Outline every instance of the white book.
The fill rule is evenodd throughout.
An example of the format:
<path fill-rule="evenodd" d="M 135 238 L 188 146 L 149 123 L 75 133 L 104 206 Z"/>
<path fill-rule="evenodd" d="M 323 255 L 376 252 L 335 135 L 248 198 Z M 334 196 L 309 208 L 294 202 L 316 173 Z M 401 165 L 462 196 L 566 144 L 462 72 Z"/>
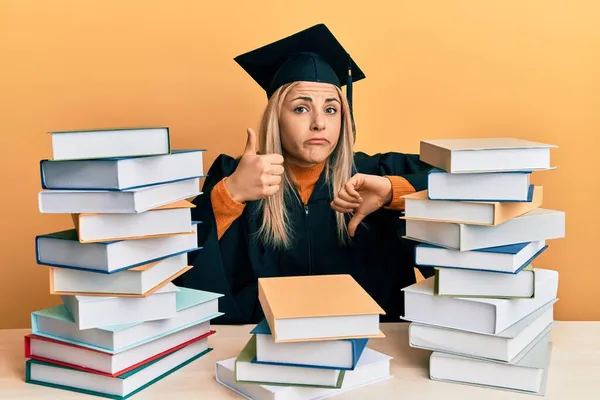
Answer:
<path fill-rule="evenodd" d="M 194 197 L 200 194 L 199 187 L 199 178 L 193 178 L 164 184 L 155 185 L 121 191 L 95 190 L 43 190 L 38 194 L 39 212 L 44 213 L 69 213 L 73 214 L 84 213 L 139 213 L 174 202 Z"/>
<path fill-rule="evenodd" d="M 66 268 L 50 267 L 50 293 L 55 295 L 68 294 L 83 294 L 143 296 L 147 296 L 172 281 L 178 276 L 192 268 L 187 263 L 187 252 L 148 264 L 111 274 L 100 274 L 95 272 Z"/>
<path fill-rule="evenodd" d="M 155 320 L 170 318 L 175 316 L 177 311 L 176 302 L 176 293 L 179 289 L 173 283 L 169 283 L 155 293 L 143 298 L 110 297 L 92 296 L 81 296 L 65 295 L 61 296 L 63 303 L 72 315 L 75 322 L 80 330 L 121 324 L 125 324 Z"/>
<path fill-rule="evenodd" d="M 415 259 L 416 265 L 443 268 L 452 268 L 507 273 L 516 273 L 529 264 L 544 251 L 548 248 L 544 240 L 466 251 L 462 251 L 450 249 L 423 243 L 417 245 L 415 249 Z"/>
<path fill-rule="evenodd" d="M 494 335 L 477 333 L 461 330 L 414 322 L 410 323 L 408 335 L 410 347 L 456 354 L 471 357 L 510 362 L 539 337 L 552 328 L 554 319 L 554 307 L 555 299 L 539 308 L 521 320 L 499 333 Z"/>
<path fill-rule="evenodd" d="M 530 265 L 516 274 L 497 273 L 486 271 L 479 271 L 441 268 L 435 270 L 436 288 L 436 295 L 441 296 L 466 297 L 507 298 L 531 298 L 535 294 L 534 290 L 536 275 L 535 269 Z"/>
<path fill-rule="evenodd" d="M 498 389 L 507 390 L 540 395 L 544 395 L 546 390 L 548 370 L 551 356 L 552 345 L 549 341 L 549 334 L 539 340 L 530 350 L 511 363 L 505 363 L 468 357 L 447 353 L 433 352 L 430 357 L 430 379 L 440 381 L 465 384 Z"/>
<path fill-rule="evenodd" d="M 565 213 L 561 211 L 539 208 L 509 220 L 497 226 L 486 226 L 419 220 L 406 220 L 406 238 L 417 241 L 431 244 L 446 248 L 464 251 L 535 241 L 563 238 L 565 234 Z"/>
<path fill-rule="evenodd" d="M 144 238 L 192 232 L 192 215 L 191 210 L 195 205 L 185 200 L 181 200 L 141 213 L 122 213 L 112 214 L 108 213 L 98 214 L 74 214 L 73 218 L 80 242 L 85 243 Z"/>
<path fill-rule="evenodd" d="M 41 160 L 40 165 L 42 187 L 46 189 L 65 190 L 124 190 L 200 177 L 204 176 L 203 161 L 204 150 L 174 150 L 170 154 L 142 157 L 108 158 L 104 159 L 59 161 L 49 160 Z"/>
<path fill-rule="evenodd" d="M 517 298 L 513 299 L 469 298 L 435 296 L 434 291 L 435 276 L 428 278 L 402 289 L 405 297 L 405 314 L 402 318 L 410 321 L 486 334 L 496 334 L 501 332 L 522 319 L 543 305 L 557 298 L 558 286 L 558 271 L 546 269 L 535 269 L 537 276 L 535 283 L 535 297 L 526 299 Z"/>
<path fill-rule="evenodd" d="M 368 339 L 323 340 L 275 343 L 267 321 L 263 319 L 250 333 L 256 335 L 256 362 L 264 363 L 334 368 L 347 370 L 354 369 L 368 343 Z"/>
<path fill-rule="evenodd" d="M 74 229 L 42 235 L 36 237 L 36 254 L 38 264 L 66 268 L 91 271 L 99 273 L 113 273 L 132 268 L 198 249 L 197 223 L 193 223 L 192 228 L 192 233 L 148 238 L 133 240 L 122 240 L 110 242 L 86 243 L 80 243 L 77 238 L 77 234 Z"/>
<path fill-rule="evenodd" d="M 420 160 L 433 166 L 451 173 L 498 172 L 547 170 L 552 168 L 550 164 L 550 150 L 558 146 L 514 138 L 473 138 L 471 139 L 449 139 L 425 140 L 420 142 Z"/>
<path fill-rule="evenodd" d="M 428 173 L 428 199 L 435 200 L 476 201 L 511 201 L 518 202 L 529 201 L 533 193 L 533 185 L 530 184 L 530 178 L 531 172 L 518 172 L 464 173 L 458 174 L 448 173 L 442 170 L 435 168 Z"/>
<path fill-rule="evenodd" d="M 207 348 L 206 339 L 194 343 L 161 358 L 153 363 L 149 363 L 122 376 L 117 377 L 105 376 L 94 373 L 77 370 L 35 360 L 26 360 L 26 383 L 37 384 L 75 391 L 98 396 L 116 398 L 127 398 L 133 394 L 142 390 L 206 354 L 213 348 Z"/>
<path fill-rule="evenodd" d="M 366 347 L 355 369 L 351 371 L 347 371 L 341 388 L 337 389 L 276 385 L 268 385 L 237 382 L 235 376 L 235 358 L 217 361 L 215 376 L 216 381 L 247 399 L 256 400 L 315 400 L 330 397 L 381 381 L 390 377 L 390 362 L 392 357 Z"/>
<path fill-rule="evenodd" d="M 67 342 L 84 347 L 114 354 L 177 332 L 188 327 L 200 324 L 208 325 L 208 321 L 222 315 L 218 310 L 218 298 L 223 297 L 221 294 L 180 287 L 176 294 L 176 302 L 177 312 L 172 318 L 134 323 L 106 326 L 84 330 L 80 330 L 69 311 L 63 304 L 41 310 L 36 311 L 31 314 L 31 326 L 33 334 Z"/>
<path fill-rule="evenodd" d="M 170 139 L 168 127 L 141 127 L 139 128 L 111 129 L 85 130 L 59 131 L 49 132 L 52 142 L 53 160 L 65 160 L 90 159 L 112 157 L 126 157 L 165 154 L 170 153 Z"/>
<path fill-rule="evenodd" d="M 199 324 L 124 351 L 116 354 L 94 350 L 79 346 L 75 346 L 71 344 L 33 335 L 27 337 L 29 344 L 29 353 L 26 357 L 48 361 L 59 362 L 76 369 L 86 369 L 105 374 L 116 376 L 127 372 L 135 368 L 140 364 L 149 362 L 161 355 L 166 355 L 191 342 L 201 340 L 211 334 L 210 324 Z M 206 349 L 207 344 L 205 340 Z"/>
<path fill-rule="evenodd" d="M 541 206 L 543 199 L 543 188 L 540 186 L 535 186 L 531 202 L 497 202 L 463 201 L 433 200 L 428 199 L 426 190 L 410 194 L 403 196 L 405 200 L 405 212 L 403 218 L 420 220 L 469 224 L 476 225 L 497 226 L 511 219 L 524 214 Z"/>

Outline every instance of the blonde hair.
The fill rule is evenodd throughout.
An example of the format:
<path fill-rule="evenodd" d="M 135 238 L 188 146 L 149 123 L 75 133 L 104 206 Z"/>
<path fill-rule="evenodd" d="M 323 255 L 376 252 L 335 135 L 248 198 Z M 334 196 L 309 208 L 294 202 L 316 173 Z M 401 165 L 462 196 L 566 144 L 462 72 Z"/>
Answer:
<path fill-rule="evenodd" d="M 291 245 L 294 233 L 290 222 L 289 211 L 285 203 L 285 198 L 290 198 L 289 194 L 294 192 L 288 168 L 284 162 L 285 172 L 282 177 L 281 189 L 271 196 L 259 201 L 257 211 L 262 219 L 259 230 L 256 235 L 261 242 L 275 248 L 287 248 Z M 340 89 L 336 87 L 341 104 L 341 130 L 337 145 L 325 164 L 326 181 L 332 192 L 332 196 L 340 191 L 344 185 L 351 176 L 354 165 L 353 151 L 354 135 L 348 102 Z M 275 153 L 283 155 L 283 150 L 280 133 L 279 118 L 283 103 L 287 94 L 297 83 L 290 83 L 281 87 L 271 96 L 263 114 L 259 131 L 259 154 L 271 154 Z M 337 231 L 339 240 L 343 245 L 349 240 L 345 215 L 336 211 Z"/>

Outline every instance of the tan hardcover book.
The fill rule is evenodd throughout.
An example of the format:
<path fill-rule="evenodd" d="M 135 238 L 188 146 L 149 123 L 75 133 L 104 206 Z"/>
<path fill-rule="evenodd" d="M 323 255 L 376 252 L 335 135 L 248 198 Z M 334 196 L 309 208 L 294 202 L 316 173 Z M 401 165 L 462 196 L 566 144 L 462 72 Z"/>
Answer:
<path fill-rule="evenodd" d="M 458 223 L 472 225 L 495 226 L 540 207 L 543 201 L 543 188 L 535 185 L 531 202 L 495 202 L 428 200 L 427 190 L 403 196 L 405 201 L 405 214 L 401 219 L 422 220 L 441 222 Z"/>
<path fill-rule="evenodd" d="M 72 218 L 80 243 L 91 243 L 161 237 L 187 233 L 191 232 L 191 210 L 196 205 L 186 200 L 179 200 L 147 211 L 143 213 L 113 214 L 88 213 L 72 214 Z M 173 210 L 181 210 L 185 212 L 176 211 Z"/>
<path fill-rule="evenodd" d="M 545 170 L 554 168 L 550 166 L 550 150 L 558 146 L 515 138 L 459 138 L 451 139 L 423 140 L 420 144 L 420 160 L 450 173 L 499 172 Z"/>
<path fill-rule="evenodd" d="M 379 315 L 386 313 L 363 288 L 348 274 L 321 275 L 263 278 L 258 279 L 259 300 L 276 343 L 285 342 L 323 340 L 336 340 L 346 338 L 370 338 L 385 337 L 379 328 Z"/>

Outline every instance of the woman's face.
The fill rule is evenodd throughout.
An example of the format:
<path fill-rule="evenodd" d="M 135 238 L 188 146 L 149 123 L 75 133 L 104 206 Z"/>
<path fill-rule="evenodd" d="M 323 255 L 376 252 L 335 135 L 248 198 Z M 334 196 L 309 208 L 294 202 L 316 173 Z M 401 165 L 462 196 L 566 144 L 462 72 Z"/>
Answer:
<path fill-rule="evenodd" d="M 283 103 L 279 119 L 282 145 L 285 152 L 286 161 L 295 165 L 307 167 L 324 161 L 332 153 L 336 146 L 339 138 L 341 125 L 341 103 L 337 91 L 333 85 L 324 83 L 308 82 L 300 82 L 287 93 Z"/>

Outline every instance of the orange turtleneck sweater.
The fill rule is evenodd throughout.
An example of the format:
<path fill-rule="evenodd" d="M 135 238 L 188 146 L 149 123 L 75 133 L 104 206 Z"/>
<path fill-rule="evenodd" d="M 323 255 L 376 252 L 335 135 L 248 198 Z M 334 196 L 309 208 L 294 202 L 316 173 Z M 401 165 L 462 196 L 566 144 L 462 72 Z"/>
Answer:
<path fill-rule="evenodd" d="M 229 227 L 242 213 L 245 207 L 245 203 L 240 203 L 232 199 L 226 187 L 225 183 L 226 177 L 217 184 L 211 192 L 211 201 L 217 226 L 218 239 L 220 239 L 224 233 Z M 287 166 L 291 172 L 290 176 L 298 191 L 302 201 L 306 204 L 310 197 L 321 173 L 325 165 L 325 162 L 307 168 L 299 167 L 288 164 Z M 390 181 L 392 185 L 392 200 L 390 204 L 384 208 L 399 210 L 404 209 L 404 200 L 402 196 L 415 192 L 414 187 L 404 178 L 397 176 L 386 176 Z"/>

